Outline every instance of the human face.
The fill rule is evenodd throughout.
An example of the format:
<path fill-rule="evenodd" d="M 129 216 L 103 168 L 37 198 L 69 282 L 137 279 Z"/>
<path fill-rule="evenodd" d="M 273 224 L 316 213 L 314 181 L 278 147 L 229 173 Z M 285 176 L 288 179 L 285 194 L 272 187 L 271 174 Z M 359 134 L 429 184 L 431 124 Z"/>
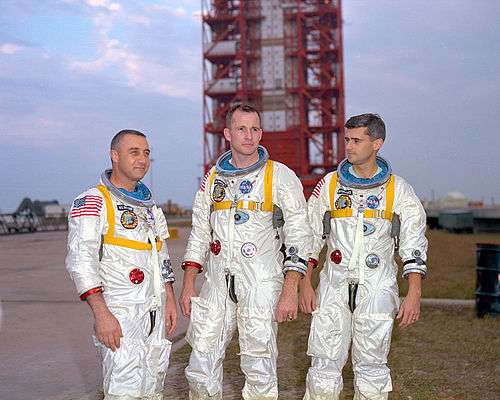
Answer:
<path fill-rule="evenodd" d="M 383 139 L 373 139 L 368 135 L 368 131 L 366 127 L 347 129 L 345 136 L 345 145 L 348 161 L 354 165 L 361 165 L 373 162 L 375 162 L 376 156 L 383 143 Z"/>
<path fill-rule="evenodd" d="M 148 142 L 145 137 L 129 134 L 127 134 L 121 138 L 117 148 L 111 150 L 111 155 L 113 171 L 113 175 L 118 176 L 123 180 L 137 182 L 143 178 L 149 169 L 150 163 L 150 151 Z"/>
<path fill-rule="evenodd" d="M 230 143 L 231 152 L 238 157 L 247 157 L 256 155 L 257 153 L 258 146 L 262 137 L 262 131 L 258 114 L 253 112 L 244 112 L 237 109 L 232 116 L 231 127 L 224 129 L 224 136 Z"/>

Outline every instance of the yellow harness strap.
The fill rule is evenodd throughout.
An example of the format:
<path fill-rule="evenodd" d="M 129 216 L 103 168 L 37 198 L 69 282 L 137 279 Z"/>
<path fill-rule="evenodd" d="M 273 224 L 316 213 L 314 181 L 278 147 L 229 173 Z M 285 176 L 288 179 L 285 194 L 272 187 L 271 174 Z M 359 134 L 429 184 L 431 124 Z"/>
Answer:
<path fill-rule="evenodd" d="M 209 181 L 209 191 L 211 191 L 211 187 L 212 188 L 216 173 L 216 169 L 217 168 L 213 167 L 212 168 Z"/>
<path fill-rule="evenodd" d="M 272 200 L 273 163 L 272 160 L 268 160 L 265 167 L 264 184 L 264 202 L 262 203 L 249 200 L 241 200 L 236 203 L 236 209 L 254 211 L 272 212 L 274 206 Z M 213 211 L 227 210 L 233 207 L 233 202 L 229 200 L 218 202 L 213 202 Z M 215 168 L 214 168 L 210 177 L 210 190 L 211 192 L 213 182 L 215 178 Z"/>
<path fill-rule="evenodd" d="M 334 172 L 332 175 L 329 187 L 330 211 L 335 211 L 335 206 L 334 202 L 336 186 L 337 186 L 338 176 L 337 172 Z"/>
<path fill-rule="evenodd" d="M 106 206 L 108 226 L 108 230 L 103 237 L 103 243 L 106 244 L 129 248 L 137 250 L 152 250 L 152 244 L 150 243 L 132 240 L 121 237 L 115 236 L 115 216 L 113 204 L 108 189 L 103 185 L 98 185 L 97 188 L 102 194 L 105 200 Z M 157 251 L 161 250 L 163 243 L 162 239 L 156 238 L 156 245 Z"/>
<path fill-rule="evenodd" d="M 394 191 L 394 177 L 392 174 L 386 186 L 386 206 L 385 210 L 365 209 L 363 213 L 365 218 L 376 218 L 385 219 L 391 221 L 393 215 Z M 338 176 L 336 171 L 332 176 L 330 183 L 329 190 L 330 210 L 331 218 L 346 218 L 354 216 L 352 208 L 335 209 L 335 201 L 334 203 L 335 191 L 337 186 Z"/>

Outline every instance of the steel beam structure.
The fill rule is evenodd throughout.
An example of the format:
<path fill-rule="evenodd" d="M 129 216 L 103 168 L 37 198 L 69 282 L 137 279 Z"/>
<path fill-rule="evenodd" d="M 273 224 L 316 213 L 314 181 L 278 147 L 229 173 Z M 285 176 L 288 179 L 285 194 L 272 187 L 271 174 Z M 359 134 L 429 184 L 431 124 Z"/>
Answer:
<path fill-rule="evenodd" d="M 243 101 L 251 103 L 262 111 L 264 134 L 262 144 L 268 148 L 272 158 L 285 163 L 296 172 L 303 184 L 305 192 L 308 196 L 321 176 L 337 167 L 344 155 L 344 89 L 341 0 L 202 0 L 204 165 L 205 171 L 213 165 L 216 159 L 228 146 L 223 137 L 224 117 L 231 104 Z"/>

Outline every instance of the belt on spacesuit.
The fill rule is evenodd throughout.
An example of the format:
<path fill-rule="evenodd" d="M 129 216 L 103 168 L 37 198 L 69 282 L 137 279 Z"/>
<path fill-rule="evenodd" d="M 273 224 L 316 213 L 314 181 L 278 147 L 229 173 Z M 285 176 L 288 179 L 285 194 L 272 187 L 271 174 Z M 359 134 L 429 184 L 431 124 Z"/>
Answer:
<path fill-rule="evenodd" d="M 102 194 L 105 200 L 107 213 L 108 231 L 103 236 L 103 243 L 106 244 L 129 248 L 137 250 L 151 250 L 153 245 L 149 242 L 144 242 L 128 239 L 121 237 L 115 236 L 115 216 L 114 209 L 110 194 L 107 188 L 103 185 L 98 185 L 97 188 Z M 161 250 L 163 243 L 163 241 L 156 237 L 156 247 L 157 251 Z"/>
<path fill-rule="evenodd" d="M 213 211 L 217 211 L 231 209 L 233 206 L 237 209 L 241 209 L 253 211 L 258 211 L 271 212 L 275 209 L 272 200 L 273 165 L 273 160 L 267 160 L 264 175 L 264 202 L 259 202 L 243 200 L 236 202 L 229 201 L 213 202 L 212 207 L 211 207 Z M 215 166 L 212 170 L 210 177 L 209 190 L 211 190 L 216 174 Z"/>
<path fill-rule="evenodd" d="M 393 217 L 394 189 L 394 177 L 392 174 L 386 186 L 386 206 L 385 210 L 367 209 L 363 211 L 364 218 L 377 218 L 392 221 Z M 336 171 L 332 176 L 329 188 L 330 210 L 330 214 L 331 218 L 345 218 L 352 217 L 354 213 L 352 208 L 335 209 L 335 204 L 334 200 L 336 188 L 337 187 L 338 175 Z"/>
<path fill-rule="evenodd" d="M 236 203 L 228 200 L 226 201 L 218 202 L 214 202 L 212 206 L 212 210 L 214 211 L 227 210 L 233 208 L 241 210 L 258 211 L 265 211 L 263 212 L 273 211 L 274 205 L 271 205 L 271 209 L 266 209 L 269 207 L 263 202 L 257 202 L 249 200 L 241 200 L 236 202 Z"/>

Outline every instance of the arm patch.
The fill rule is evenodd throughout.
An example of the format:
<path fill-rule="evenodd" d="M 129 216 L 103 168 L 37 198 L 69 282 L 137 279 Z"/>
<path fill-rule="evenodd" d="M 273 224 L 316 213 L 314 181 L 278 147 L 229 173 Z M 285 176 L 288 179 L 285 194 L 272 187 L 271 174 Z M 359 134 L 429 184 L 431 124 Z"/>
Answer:
<path fill-rule="evenodd" d="M 72 207 L 70 213 L 70 218 L 75 218 L 87 216 L 92 216 L 99 217 L 102 208 L 103 202 L 102 198 L 100 196 L 92 195 L 85 195 L 85 196 L 78 198 L 73 202 Z"/>
<path fill-rule="evenodd" d="M 202 192 L 204 192 L 206 188 L 206 185 L 208 181 L 210 176 L 211 170 L 208 170 L 201 182 L 201 184 L 199 190 Z"/>
<path fill-rule="evenodd" d="M 325 180 L 326 179 L 322 178 L 321 179 L 317 184 L 314 189 L 312 193 L 312 195 L 316 197 L 317 198 L 319 198 L 320 193 L 323 186 L 325 182 Z"/>

